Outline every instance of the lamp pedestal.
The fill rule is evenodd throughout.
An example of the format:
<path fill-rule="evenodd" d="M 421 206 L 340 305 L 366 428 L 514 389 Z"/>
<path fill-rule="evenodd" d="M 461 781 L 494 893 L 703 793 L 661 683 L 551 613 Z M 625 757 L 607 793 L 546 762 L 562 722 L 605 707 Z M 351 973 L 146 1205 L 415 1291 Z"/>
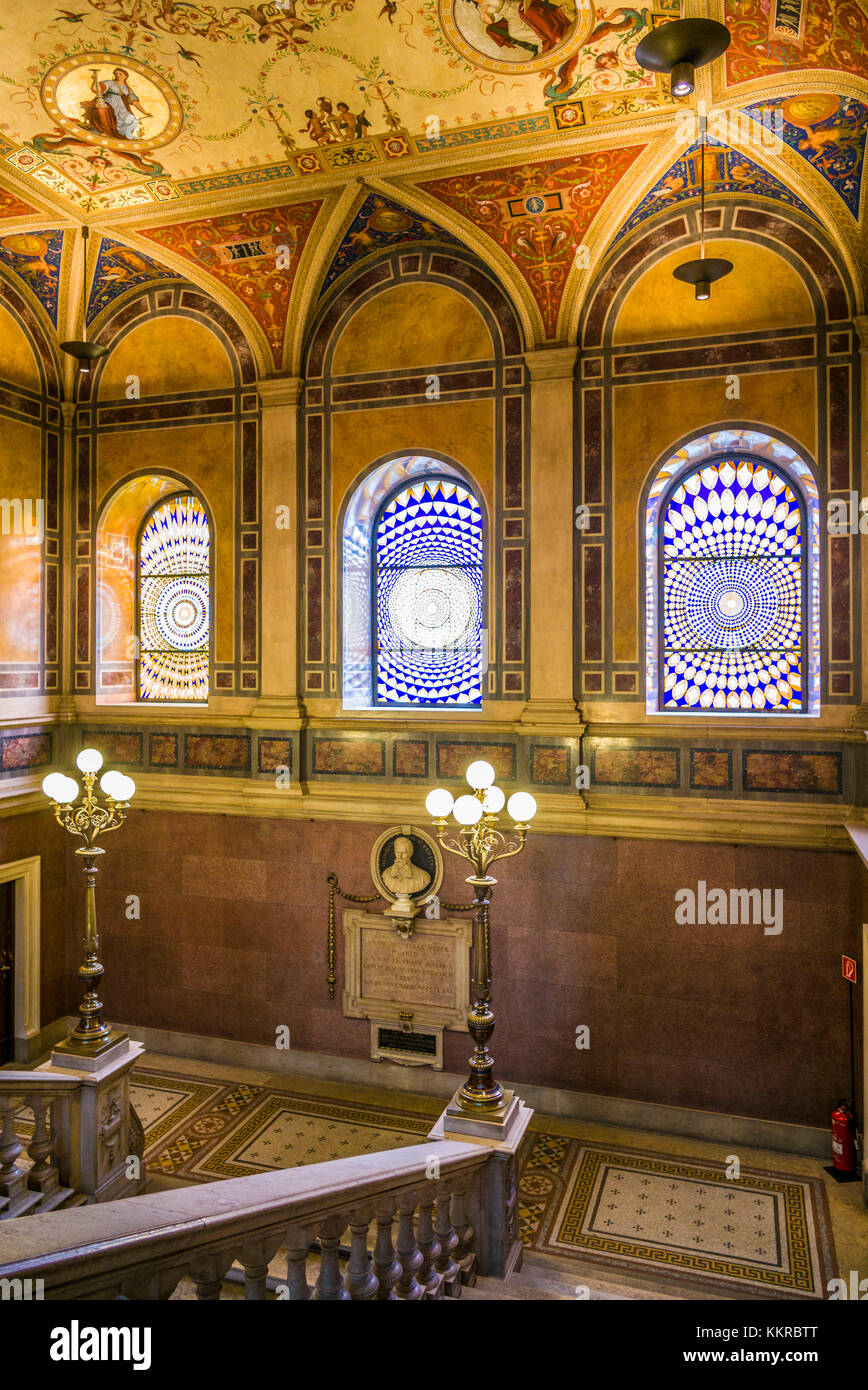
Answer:
<path fill-rule="evenodd" d="M 463 1137 L 468 1135 L 487 1139 L 493 1142 L 505 1142 L 509 1140 L 524 1108 L 523 1103 L 513 1090 L 507 1090 L 502 1093 L 502 1101 L 496 1108 L 473 1110 L 462 1103 L 462 1093 L 459 1089 L 447 1106 L 441 1117 L 444 1137 Z"/>

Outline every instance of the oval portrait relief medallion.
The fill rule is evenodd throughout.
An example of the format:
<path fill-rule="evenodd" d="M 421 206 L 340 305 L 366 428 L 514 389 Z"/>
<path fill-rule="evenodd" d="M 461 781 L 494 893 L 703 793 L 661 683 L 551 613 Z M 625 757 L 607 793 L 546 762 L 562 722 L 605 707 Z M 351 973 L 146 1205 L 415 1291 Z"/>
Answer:
<path fill-rule="evenodd" d="M 49 70 L 42 83 L 41 96 L 44 108 L 56 125 L 79 139 L 116 149 L 144 152 L 167 144 L 179 134 L 183 124 L 183 112 L 178 97 L 160 74 L 129 57 L 103 53 L 79 53 L 62 61 Z"/>
<path fill-rule="evenodd" d="M 576 52 L 588 36 L 594 20 L 594 11 L 590 0 L 438 0 L 441 25 L 449 41 L 467 61 L 492 71 L 519 74 L 533 73 L 559 65 Z"/>

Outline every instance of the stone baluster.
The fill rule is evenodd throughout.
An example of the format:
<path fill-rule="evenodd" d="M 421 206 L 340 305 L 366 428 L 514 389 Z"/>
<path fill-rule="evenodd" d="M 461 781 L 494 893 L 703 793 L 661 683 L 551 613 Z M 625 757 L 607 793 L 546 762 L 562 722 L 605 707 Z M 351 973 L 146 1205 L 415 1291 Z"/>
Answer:
<path fill-rule="evenodd" d="M 419 1274 L 419 1281 L 425 1289 L 427 1299 L 442 1297 L 442 1276 L 434 1266 L 441 1252 L 441 1248 L 433 1227 L 432 1214 L 435 1199 L 433 1190 L 427 1190 L 419 1201 L 419 1213 L 417 1227 L 417 1241 L 423 1256 L 423 1262 Z"/>
<path fill-rule="evenodd" d="M 261 1247 L 245 1247 L 242 1251 L 240 1261 L 245 1275 L 245 1300 L 261 1301 L 267 1298 L 268 1259 Z"/>
<path fill-rule="evenodd" d="M 307 1282 L 306 1267 L 309 1251 L 309 1238 L 307 1230 L 295 1228 L 289 1232 L 286 1240 L 287 1258 L 287 1281 L 289 1301 L 309 1301 L 312 1297 L 312 1291 Z"/>
<path fill-rule="evenodd" d="M 396 1288 L 398 1299 L 417 1300 L 422 1298 L 425 1291 L 416 1276 L 423 1263 L 423 1255 L 417 1244 L 414 1232 L 413 1219 L 415 1208 L 415 1193 L 402 1193 L 398 1200 L 399 1220 L 399 1228 L 396 1249 L 401 1268 L 401 1272 Z"/>
<path fill-rule="evenodd" d="M 220 1299 L 224 1276 L 232 1261 L 232 1256 L 221 1252 L 210 1253 L 206 1252 L 197 1257 L 190 1271 L 190 1276 L 196 1287 L 196 1298 L 200 1301 L 214 1301 Z"/>
<path fill-rule="evenodd" d="M 460 1271 L 462 1282 L 472 1286 L 476 1281 L 476 1269 L 477 1257 L 473 1247 L 475 1232 L 468 1214 L 468 1189 L 463 1186 L 452 1192 L 452 1218 L 458 1241 L 453 1253 L 453 1257 Z"/>
<path fill-rule="evenodd" d="M 459 1271 L 452 1254 L 458 1244 L 458 1237 L 453 1226 L 451 1212 L 451 1195 L 447 1187 L 441 1186 L 438 1190 L 436 1206 L 435 1229 L 440 1246 L 440 1252 L 435 1261 L 435 1268 L 442 1278 L 444 1294 L 456 1297 L 460 1296 L 460 1282 Z"/>
<path fill-rule="evenodd" d="M 374 1271 L 367 1247 L 371 1213 L 369 1209 L 361 1209 L 351 1214 L 350 1223 L 351 1240 L 350 1253 L 345 1273 L 345 1284 L 351 1299 L 363 1301 L 373 1299 L 378 1290 L 378 1279 Z"/>
<path fill-rule="evenodd" d="M 53 1140 L 48 1128 L 47 1120 L 50 1101 L 38 1095 L 26 1098 L 34 1114 L 34 1127 L 33 1136 L 28 1146 L 28 1153 L 32 1161 L 32 1166 L 27 1176 L 27 1187 L 40 1191 L 44 1198 L 58 1189 L 59 1181 L 57 1169 L 53 1159 Z"/>
<path fill-rule="evenodd" d="M 331 1217 L 326 1221 L 319 1234 L 319 1242 L 321 1250 L 320 1272 L 317 1280 L 314 1296 L 315 1300 L 336 1301 L 349 1300 L 350 1296 L 341 1276 L 339 1253 L 340 1237 L 345 1225 L 344 1217 Z"/>
<path fill-rule="evenodd" d="M 391 1301 L 396 1299 L 395 1286 L 401 1274 L 401 1263 L 396 1257 L 392 1236 L 392 1227 L 396 1206 L 395 1197 L 384 1197 L 377 1204 L 377 1234 L 373 1258 L 374 1268 L 378 1281 L 377 1299 L 381 1301 Z"/>
<path fill-rule="evenodd" d="M 13 1095 L 0 1095 L 0 1115 L 2 1119 L 0 1130 L 0 1199 L 5 1198 L 6 1217 L 20 1214 L 22 1208 L 30 1207 L 39 1200 L 38 1196 L 27 1192 L 26 1174 L 18 1167 L 16 1161 L 23 1148 L 17 1137 L 15 1126 L 15 1113 L 22 1101 Z"/>

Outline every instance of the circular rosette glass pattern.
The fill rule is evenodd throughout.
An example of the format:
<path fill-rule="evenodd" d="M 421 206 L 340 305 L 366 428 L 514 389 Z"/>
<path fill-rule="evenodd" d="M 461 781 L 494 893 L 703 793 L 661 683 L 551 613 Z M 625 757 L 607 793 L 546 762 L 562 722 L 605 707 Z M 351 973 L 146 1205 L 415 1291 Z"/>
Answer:
<path fill-rule="evenodd" d="M 481 630 L 483 606 L 483 537 L 481 509 L 475 497 L 453 479 L 427 477 L 400 490 L 383 507 L 375 529 L 376 659 L 375 695 L 377 704 L 400 705 L 414 704 L 480 706 L 482 697 L 481 674 Z"/>
<path fill-rule="evenodd" d="M 680 480 L 663 511 L 662 589 L 664 619 L 662 665 L 664 709 L 701 708 L 717 711 L 804 712 L 803 686 L 804 573 L 803 550 L 803 511 L 798 497 L 785 478 L 763 463 L 746 458 L 724 458 L 711 462 Z"/>
<path fill-rule="evenodd" d="M 210 635 L 210 528 L 203 503 L 191 494 L 182 494 L 159 504 L 149 515 L 140 539 L 140 698 L 160 700 L 207 700 Z"/>

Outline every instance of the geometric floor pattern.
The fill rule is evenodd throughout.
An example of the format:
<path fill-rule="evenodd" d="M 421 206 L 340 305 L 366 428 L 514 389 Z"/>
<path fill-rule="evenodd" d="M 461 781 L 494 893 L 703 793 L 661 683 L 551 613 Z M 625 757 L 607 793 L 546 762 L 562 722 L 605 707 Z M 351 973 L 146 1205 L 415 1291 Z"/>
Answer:
<path fill-rule="evenodd" d="M 384 1107 L 324 1100 L 242 1083 L 205 1083 L 185 1076 L 137 1067 L 132 1076 L 131 1099 L 145 1129 L 145 1165 L 148 1172 L 196 1183 L 243 1176 L 415 1144 L 427 1135 L 433 1122 Z"/>
<path fill-rule="evenodd" d="M 519 1180 L 519 1213 L 522 1241 L 527 1247 L 620 1270 L 666 1276 L 725 1296 L 824 1299 L 829 1278 L 837 1276 L 830 1219 L 822 1180 L 741 1168 L 738 1178 L 728 1176 L 727 1164 L 679 1159 L 548 1134 L 532 1135 L 524 1151 Z"/>

